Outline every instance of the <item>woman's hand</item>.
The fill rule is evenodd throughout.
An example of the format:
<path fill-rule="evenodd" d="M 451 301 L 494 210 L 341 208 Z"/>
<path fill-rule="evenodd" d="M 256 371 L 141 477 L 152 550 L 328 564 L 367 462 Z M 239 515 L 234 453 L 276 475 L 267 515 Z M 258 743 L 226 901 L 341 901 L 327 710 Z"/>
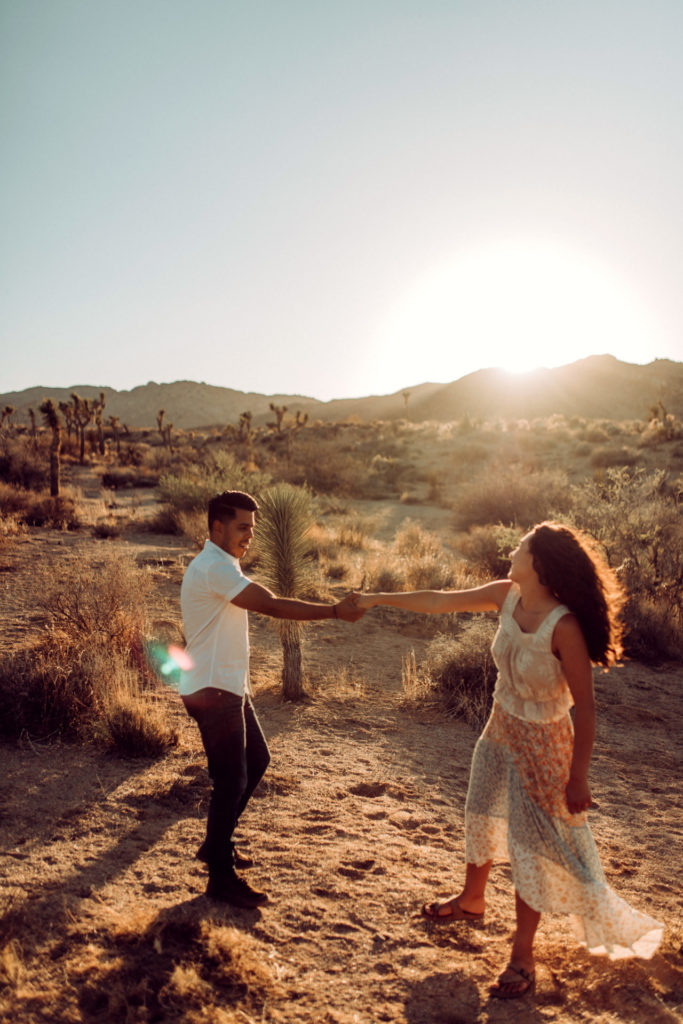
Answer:
<path fill-rule="evenodd" d="M 376 595 L 369 593 L 365 594 L 357 592 L 352 592 L 349 596 L 359 610 L 366 610 L 375 606 L 376 601 L 374 599 Z"/>
<path fill-rule="evenodd" d="M 566 787 L 565 792 L 566 801 L 568 809 L 571 814 L 579 813 L 587 810 L 591 805 L 591 794 L 587 779 L 575 779 L 571 777 Z"/>

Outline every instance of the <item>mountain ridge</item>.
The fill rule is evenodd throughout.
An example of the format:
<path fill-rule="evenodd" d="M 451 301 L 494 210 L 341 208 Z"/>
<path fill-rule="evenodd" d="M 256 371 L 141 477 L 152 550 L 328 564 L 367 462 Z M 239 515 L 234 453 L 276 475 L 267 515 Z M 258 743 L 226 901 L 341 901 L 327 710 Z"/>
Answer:
<path fill-rule="evenodd" d="M 265 395 L 191 381 L 160 383 L 152 381 L 127 391 L 84 384 L 58 389 L 42 385 L 0 395 L 0 406 L 14 406 L 13 421 L 28 424 L 30 407 L 36 412 L 44 397 L 67 402 L 74 391 L 87 399 L 105 393 L 105 416 L 114 415 L 131 428 L 155 427 L 158 410 L 165 409 L 165 422 L 186 430 L 237 421 L 242 412 L 251 411 L 255 423 L 263 423 L 272 418 L 271 403 L 308 413 L 310 420 L 343 420 L 353 416 L 365 420 L 405 418 L 446 422 L 466 416 L 481 418 L 535 418 L 557 414 L 608 419 L 647 419 L 650 408 L 660 400 L 675 415 L 683 417 L 683 363 L 661 358 L 644 365 L 622 362 L 610 355 L 595 355 L 558 367 L 515 374 L 496 368 L 481 369 L 448 383 L 424 382 L 390 394 L 322 401 L 309 396 L 292 394 Z"/>

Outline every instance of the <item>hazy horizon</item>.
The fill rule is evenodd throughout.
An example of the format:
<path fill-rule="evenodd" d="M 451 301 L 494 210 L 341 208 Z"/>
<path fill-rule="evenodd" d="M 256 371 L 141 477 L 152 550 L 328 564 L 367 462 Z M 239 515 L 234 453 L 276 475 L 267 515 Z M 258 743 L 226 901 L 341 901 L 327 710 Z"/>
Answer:
<path fill-rule="evenodd" d="M 302 398 L 324 402 L 381 398 L 397 394 L 407 389 L 414 389 L 426 386 L 444 386 L 478 373 L 494 371 L 510 375 L 512 385 L 517 378 L 522 379 L 539 371 L 550 370 L 561 370 L 573 364 L 569 363 L 553 367 L 538 367 L 519 373 L 498 367 L 483 367 L 478 370 L 470 371 L 450 381 L 425 380 L 406 382 L 400 387 L 389 392 L 374 392 L 361 395 L 340 395 L 330 399 L 320 399 L 316 396 L 300 392 L 258 392 L 253 389 L 248 392 L 238 388 L 230 389 L 247 394 L 258 394 L 268 398 L 280 396 Z M 111 389 L 120 394 L 130 393 L 138 389 L 151 385 L 162 387 L 180 384 L 198 384 L 204 386 L 222 388 L 228 386 L 211 384 L 211 382 L 183 378 L 175 380 L 151 380 L 135 384 L 128 388 L 116 388 L 104 382 L 94 383 L 82 380 L 70 383 L 66 385 L 45 383 L 33 384 L 21 389 L 9 389 L 4 395 L 19 395 L 25 391 L 36 390 L 50 391 L 59 389 L 78 392 L 78 388 Z M 597 353 L 573 362 L 589 359 L 617 358 L 608 353 Z M 658 357 L 645 364 L 632 363 L 631 365 L 641 365 L 646 366 L 658 361 L 669 361 L 681 364 L 683 360 L 671 360 L 666 357 Z"/>
<path fill-rule="evenodd" d="M 553 367 L 605 352 L 632 364 L 683 357 L 681 270 L 683 266 L 683 127 L 681 123 L 683 6 L 671 0 L 552 5 L 392 0 L 334 6 L 299 0 L 287 5 L 267 0 L 244 7 L 228 0 L 60 1 L 25 0 L 2 6 L 0 114 L 6 153 L 2 168 L 3 314 L 0 324 L 4 393 L 36 387 L 74 387 L 74 380 L 129 391 L 147 381 L 195 381 L 262 394 L 299 394 L 324 400 L 393 393 L 418 381 L 450 382 L 482 368 Z"/>

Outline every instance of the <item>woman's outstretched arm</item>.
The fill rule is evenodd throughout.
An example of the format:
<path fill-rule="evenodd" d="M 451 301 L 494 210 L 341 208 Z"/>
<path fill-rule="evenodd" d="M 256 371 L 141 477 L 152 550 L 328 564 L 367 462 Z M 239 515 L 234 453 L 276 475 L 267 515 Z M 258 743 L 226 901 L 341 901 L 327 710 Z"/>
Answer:
<path fill-rule="evenodd" d="M 493 611 L 500 610 L 512 584 L 509 580 L 498 580 L 479 587 L 458 591 L 435 591 L 429 590 L 398 593 L 365 593 L 353 595 L 358 607 L 366 610 L 380 604 L 425 614 L 442 614 L 452 612 L 460 612 Z"/>

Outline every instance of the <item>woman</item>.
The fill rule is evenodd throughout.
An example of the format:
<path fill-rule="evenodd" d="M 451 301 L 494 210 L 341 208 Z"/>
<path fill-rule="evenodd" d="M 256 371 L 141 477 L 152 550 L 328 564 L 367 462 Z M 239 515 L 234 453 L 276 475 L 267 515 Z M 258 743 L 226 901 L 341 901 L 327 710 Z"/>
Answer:
<path fill-rule="evenodd" d="M 424 905 L 423 914 L 437 922 L 484 920 L 486 883 L 493 860 L 510 860 L 515 887 L 516 927 L 509 964 L 490 991 L 495 998 L 518 998 L 535 988 L 533 941 L 542 912 L 576 915 L 580 940 L 595 952 L 606 952 L 611 956 L 651 956 L 661 939 L 663 925 L 627 905 L 606 884 L 586 818 L 592 800 L 587 777 L 596 729 L 591 662 L 609 667 L 621 653 L 617 616 L 623 600 L 615 577 L 587 536 L 558 523 L 544 522 L 527 534 L 512 553 L 508 578 L 465 591 L 358 594 L 358 607 L 366 609 L 381 604 L 424 613 L 500 611 L 500 623 L 491 649 L 498 669 L 492 713 L 474 751 L 466 808 L 466 876 L 461 893 Z M 568 713 L 574 705 L 574 724 Z"/>

